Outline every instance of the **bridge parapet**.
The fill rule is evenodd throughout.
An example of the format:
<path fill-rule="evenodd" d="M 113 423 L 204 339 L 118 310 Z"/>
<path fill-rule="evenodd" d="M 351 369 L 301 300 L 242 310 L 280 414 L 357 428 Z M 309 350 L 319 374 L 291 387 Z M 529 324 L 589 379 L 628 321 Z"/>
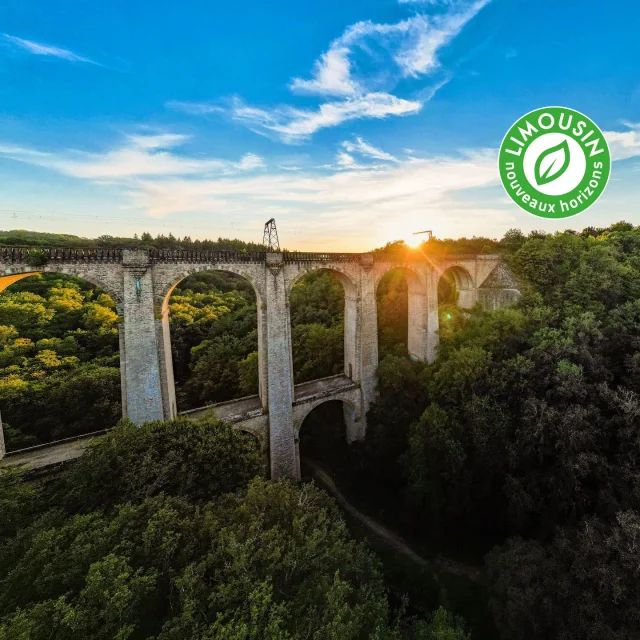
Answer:
<path fill-rule="evenodd" d="M 306 252 L 291 252 L 285 251 L 283 254 L 283 259 L 285 263 L 300 262 L 359 262 L 362 255 L 367 255 L 360 253 L 328 253 Z"/>
<path fill-rule="evenodd" d="M 455 262 L 473 260 L 501 261 L 501 257 L 493 254 L 482 255 L 466 254 L 430 254 L 417 251 L 405 254 L 378 252 L 352 253 L 338 252 L 310 252 L 282 251 L 282 258 L 285 263 L 310 262 L 358 263 L 371 256 L 371 260 L 378 263 Z M 141 250 L 136 248 L 99 248 L 47 247 L 19 246 L 0 246 L 0 261 L 11 262 L 23 262 L 37 257 L 43 261 L 54 261 L 59 262 L 76 261 L 121 262 L 124 251 L 131 250 L 136 251 Z M 181 262 L 196 263 L 265 263 L 267 252 L 249 252 L 229 250 L 194 250 L 145 249 L 151 263 Z"/>
<path fill-rule="evenodd" d="M 196 251 L 198 250 L 154 250 L 149 250 L 149 258 L 151 263 L 174 263 L 178 262 L 199 263 L 265 263 L 266 259 L 266 252 L 247 252 L 216 250 Z"/>
<path fill-rule="evenodd" d="M 15 247 L 0 247 L 0 261 L 13 263 L 30 262 L 40 263 L 33 266 L 38 266 L 52 262 L 122 262 L 123 249 L 113 248 L 84 248 L 80 249 L 55 247 L 51 248 L 43 247 Z"/>

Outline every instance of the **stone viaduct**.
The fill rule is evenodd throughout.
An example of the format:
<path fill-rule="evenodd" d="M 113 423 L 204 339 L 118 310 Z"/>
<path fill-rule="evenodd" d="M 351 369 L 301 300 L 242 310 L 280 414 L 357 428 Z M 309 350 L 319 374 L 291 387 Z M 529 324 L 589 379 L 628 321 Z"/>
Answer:
<path fill-rule="evenodd" d="M 258 302 L 259 395 L 186 412 L 191 417 L 199 417 L 210 412 L 256 435 L 269 454 L 271 477 L 299 478 L 298 432 L 307 414 L 319 404 L 331 400 L 342 400 L 348 441 L 365 437 L 366 412 L 375 395 L 378 354 L 376 291 L 381 278 L 392 269 L 400 269 L 407 279 L 409 296 L 408 351 L 413 358 L 433 362 L 438 346 L 438 283 L 446 273 L 455 281 L 459 307 L 470 308 L 478 302 L 490 310 L 509 304 L 519 297 L 515 281 L 497 255 L 431 257 L 415 250 L 406 260 L 381 253 L 246 253 L 227 251 L 186 251 L 115 249 L 32 249 L 5 247 L 0 249 L 0 291 L 18 280 L 37 273 L 54 272 L 81 277 L 106 291 L 114 300 L 122 320 L 119 332 L 123 414 L 136 423 L 173 418 L 177 413 L 169 321 L 169 297 L 178 283 L 191 274 L 207 270 L 227 271 L 243 277 L 252 284 Z M 345 288 L 344 338 L 344 374 L 294 386 L 293 379 L 289 295 L 297 280 L 315 269 L 332 271 Z"/>

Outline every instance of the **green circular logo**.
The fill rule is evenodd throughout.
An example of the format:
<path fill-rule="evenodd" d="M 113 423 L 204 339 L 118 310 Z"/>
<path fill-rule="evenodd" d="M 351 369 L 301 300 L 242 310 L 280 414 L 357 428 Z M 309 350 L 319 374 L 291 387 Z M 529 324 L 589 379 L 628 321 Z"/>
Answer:
<path fill-rule="evenodd" d="M 516 204 L 529 213 L 546 218 L 564 218 L 583 212 L 601 196 L 610 177 L 611 159 L 609 148 L 602 132 L 593 121 L 578 111 L 563 107 L 547 107 L 535 110 L 521 117 L 508 131 L 501 144 L 499 154 L 499 170 L 502 183 L 507 193 Z"/>

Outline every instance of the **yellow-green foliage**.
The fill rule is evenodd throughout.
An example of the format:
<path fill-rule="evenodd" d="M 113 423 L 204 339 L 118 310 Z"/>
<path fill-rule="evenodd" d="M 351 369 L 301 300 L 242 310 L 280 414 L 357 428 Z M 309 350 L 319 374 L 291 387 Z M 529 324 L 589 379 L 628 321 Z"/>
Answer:
<path fill-rule="evenodd" d="M 76 368 L 80 363 L 80 351 L 74 336 L 76 327 L 64 332 L 62 336 L 43 337 L 35 343 L 30 337 L 20 337 L 25 333 L 35 336 L 48 333 L 59 333 L 57 329 L 72 320 L 69 316 L 75 312 L 81 312 L 79 329 L 96 333 L 101 336 L 117 336 L 118 315 L 112 310 L 113 303 L 107 295 L 101 293 L 96 301 L 89 302 L 77 288 L 69 287 L 50 287 L 48 295 L 43 296 L 28 292 L 7 292 L 0 294 L 0 341 L 2 347 L 0 354 L 0 379 L 17 376 L 22 379 L 41 378 L 47 370 Z"/>
<path fill-rule="evenodd" d="M 214 291 L 207 293 L 197 293 L 190 290 L 185 290 L 171 297 L 170 304 L 171 321 L 172 325 L 189 325 L 193 324 L 208 325 L 218 320 L 222 316 L 247 303 L 246 298 L 237 291 L 231 291 L 224 293 Z"/>
<path fill-rule="evenodd" d="M 257 336 L 257 311 L 252 287 L 247 281 L 231 274 L 216 272 L 204 272 L 189 277 L 175 291 L 170 300 L 170 316 L 174 371 L 177 386 L 178 404 L 181 409 L 258 393 Z"/>
<path fill-rule="evenodd" d="M 7 443 L 11 449 L 110 426 L 117 421 L 120 411 L 118 356 L 118 320 L 113 299 L 87 283 L 75 278 L 47 274 L 29 277 L 15 284 L 0 294 L 0 399 Z"/>

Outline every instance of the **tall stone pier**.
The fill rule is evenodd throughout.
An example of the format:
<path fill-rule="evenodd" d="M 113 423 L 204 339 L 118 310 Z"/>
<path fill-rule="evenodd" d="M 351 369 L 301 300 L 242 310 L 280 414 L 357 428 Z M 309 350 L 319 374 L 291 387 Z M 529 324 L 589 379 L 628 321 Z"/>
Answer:
<path fill-rule="evenodd" d="M 245 278 L 255 290 L 258 313 L 259 395 L 215 407 L 215 414 L 258 436 L 269 455 L 271 478 L 299 478 L 298 432 L 305 417 L 317 405 L 333 399 L 343 402 L 347 440 L 352 441 L 366 436 L 366 413 L 375 396 L 378 359 L 377 290 L 383 276 L 394 268 L 403 272 L 409 287 L 408 350 L 411 357 L 432 362 L 438 354 L 438 284 L 444 276 L 456 286 L 459 307 L 468 308 L 478 303 L 491 310 L 517 301 L 519 294 L 515 280 L 497 255 L 426 257 L 419 252 L 408 253 L 403 259 L 380 253 L 253 253 L 226 251 L 179 251 L 116 249 L 0 248 L 0 290 L 23 278 L 41 272 L 57 272 L 81 277 L 104 289 L 113 298 L 122 319 L 120 327 L 120 352 L 123 413 L 136 423 L 175 417 L 177 412 L 169 319 L 169 297 L 178 283 L 191 274 L 209 270 L 230 272 Z M 289 302 L 293 285 L 307 274 L 319 270 L 331 271 L 344 287 L 344 370 L 340 376 L 294 386 Z"/>
<path fill-rule="evenodd" d="M 122 404 L 126 407 L 126 415 L 136 423 L 164 419 L 159 360 L 159 354 L 164 350 L 158 349 L 154 308 L 153 276 L 148 254 L 143 251 L 134 250 L 123 252 L 123 319 L 122 326 L 124 353 L 124 384 L 122 391 L 127 400 Z"/>

